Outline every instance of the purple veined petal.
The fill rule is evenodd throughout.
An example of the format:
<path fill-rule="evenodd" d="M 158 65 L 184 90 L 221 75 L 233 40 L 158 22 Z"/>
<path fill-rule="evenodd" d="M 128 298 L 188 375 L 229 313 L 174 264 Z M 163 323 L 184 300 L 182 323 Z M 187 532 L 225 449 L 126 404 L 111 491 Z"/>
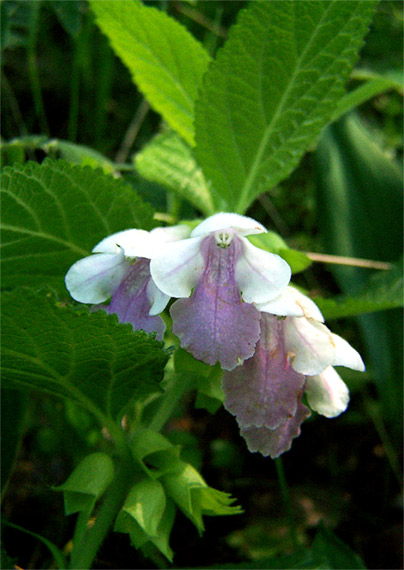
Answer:
<path fill-rule="evenodd" d="M 292 286 L 287 286 L 278 297 L 268 302 L 256 305 L 260 311 L 282 316 L 290 316 L 312 318 L 320 322 L 324 322 L 324 318 L 316 304 L 308 297 Z"/>
<path fill-rule="evenodd" d="M 305 391 L 311 409 L 328 418 L 336 417 L 346 410 L 349 402 L 349 390 L 334 368 L 330 366 L 325 369 L 321 374 L 313 376 L 307 377 L 307 381 Z"/>
<path fill-rule="evenodd" d="M 99 303 L 108 299 L 115 291 L 128 272 L 130 267 L 124 256 L 123 250 L 118 251 L 118 253 L 99 253 L 91 255 L 78 261 L 70 267 L 65 277 L 65 284 L 71 296 L 77 301 L 84 303 Z"/>
<path fill-rule="evenodd" d="M 218 213 L 209 217 L 194 228 L 190 237 L 206 236 L 211 233 L 220 230 L 232 229 L 238 236 L 250 235 L 260 233 L 267 232 L 265 227 L 254 219 L 234 213 Z"/>
<path fill-rule="evenodd" d="M 289 317 L 285 318 L 285 341 L 287 352 L 291 358 L 292 366 L 299 373 L 311 376 L 321 373 L 325 368 L 334 363 L 336 348 L 332 334 L 326 326 L 312 319 Z"/>
<path fill-rule="evenodd" d="M 135 229 L 123 230 L 105 238 L 93 248 L 92 252 L 113 253 L 117 253 L 121 247 L 123 249 L 126 257 L 141 257 L 150 259 L 155 255 L 159 254 L 161 250 L 161 240 L 150 232 L 143 230 Z"/>
<path fill-rule="evenodd" d="M 160 246 L 160 254 L 152 259 L 150 266 L 151 273 L 153 280 L 158 288 L 167 295 L 174 297 L 189 297 L 193 289 L 198 282 L 203 273 L 204 267 L 204 259 L 201 251 L 202 243 L 204 238 L 196 237 L 165 244 Z"/>
<path fill-rule="evenodd" d="M 299 402 L 295 416 L 274 430 L 271 430 L 265 427 L 258 428 L 254 427 L 247 428 L 239 430 L 242 437 L 246 440 L 247 446 L 250 452 L 260 452 L 264 457 L 269 456 L 274 459 L 290 449 L 292 444 L 293 439 L 300 435 L 302 422 L 310 416 L 310 411 L 306 406 Z"/>
<path fill-rule="evenodd" d="M 263 303 L 275 298 L 281 294 L 288 284 L 291 276 L 291 270 L 289 266 L 280 256 L 268 252 L 254 246 L 246 238 L 242 238 L 235 237 L 233 241 L 239 240 L 242 247 L 236 263 L 235 274 L 235 278 L 244 301 L 248 303 Z"/>
<path fill-rule="evenodd" d="M 163 227 L 157 227 L 150 231 L 150 234 L 158 238 L 161 242 L 166 243 L 177 241 L 190 237 L 191 232 L 191 228 L 184 224 L 179 224 L 179 225 Z"/>
<path fill-rule="evenodd" d="M 348 367 L 355 370 L 361 371 L 365 371 L 365 366 L 363 361 L 359 353 L 344 339 L 338 335 L 332 333 L 332 337 L 336 347 L 335 358 L 334 362 L 332 364 L 335 366 L 343 366 Z"/>
<path fill-rule="evenodd" d="M 260 332 L 260 313 L 254 306 L 243 302 L 234 279 L 234 262 L 237 255 L 237 244 L 234 239 L 227 248 L 218 247 L 214 235 L 204 239 L 202 249 L 205 269 L 190 298 L 177 300 L 171 307 L 170 312 L 173 319 L 173 332 L 180 338 L 181 346 L 191 352 L 195 358 L 212 365 L 219 361 L 222 369 L 231 370 L 253 355 Z"/>
<path fill-rule="evenodd" d="M 147 294 L 147 288 L 151 279 L 149 266 L 151 262 L 146 259 L 140 258 L 131 266 L 127 275 L 114 294 L 109 305 L 100 307 L 110 314 L 116 314 L 120 323 L 131 323 L 135 330 L 141 329 L 148 333 L 157 332 L 156 338 L 162 341 L 165 329 L 165 324 L 161 317 L 157 316 L 150 316 L 151 302 Z"/>
<path fill-rule="evenodd" d="M 261 317 L 261 336 L 257 344 L 254 356 L 235 369 L 230 372 L 226 372 L 223 378 L 222 385 L 225 395 L 224 406 L 229 412 L 236 416 L 239 425 L 242 429 L 254 426 L 258 428 L 265 427 L 272 430 L 287 422 L 295 415 L 298 403 L 301 398 L 305 382 L 305 377 L 293 370 L 287 357 L 284 340 L 284 321 L 264 312 Z"/>

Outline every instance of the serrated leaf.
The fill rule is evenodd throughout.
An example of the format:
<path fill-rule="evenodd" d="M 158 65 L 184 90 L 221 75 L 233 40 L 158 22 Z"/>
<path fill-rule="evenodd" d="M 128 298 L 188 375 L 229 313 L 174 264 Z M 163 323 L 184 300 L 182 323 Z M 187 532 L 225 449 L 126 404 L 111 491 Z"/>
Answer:
<path fill-rule="evenodd" d="M 163 12 L 139 2 L 104 1 L 91 0 L 90 4 L 97 18 L 97 23 L 109 39 L 114 50 L 129 69 L 135 82 L 146 97 L 152 107 L 163 116 L 167 123 L 189 143 L 193 145 L 194 133 L 193 121 L 194 117 L 194 104 L 202 78 L 210 61 L 209 56 L 205 50 L 183 26 Z"/>
<path fill-rule="evenodd" d="M 48 137 L 40 135 L 29 135 L 21 137 L 15 138 L 7 142 L 0 143 L 0 149 L 2 153 L 3 164 L 8 165 L 13 165 L 13 157 L 19 158 L 18 163 L 26 163 L 25 156 L 27 150 L 33 151 L 38 150 L 42 151 L 51 158 L 61 158 L 69 162 L 83 166 L 90 166 L 94 168 L 101 167 L 107 173 L 112 173 L 116 171 L 115 164 L 100 153 L 87 146 L 59 139 L 49 139 Z"/>
<path fill-rule="evenodd" d="M 368 282 L 359 292 L 352 296 L 332 299 L 315 298 L 314 300 L 324 315 L 326 319 L 330 319 L 355 316 L 366 313 L 401 307 L 404 305 L 403 274 L 403 263 L 401 262 L 388 271 L 373 275 Z"/>
<path fill-rule="evenodd" d="M 254 198 L 281 181 L 295 168 L 303 154 L 332 116 L 336 103 L 343 94 L 343 86 L 355 61 L 375 7 L 374 1 L 342 1 L 338 0 L 293 2 L 274 0 L 270 2 L 256 2 L 241 12 L 238 24 L 231 29 L 227 43 L 205 75 L 195 110 L 196 154 L 199 163 L 219 194 L 216 198 L 217 203 L 224 198 L 229 209 L 243 214 Z"/>
<path fill-rule="evenodd" d="M 78 311 L 68 305 L 64 306 L 56 302 L 52 295 L 21 288 L 2 294 L 3 328 L 2 383 L 4 387 L 34 389 L 76 401 L 103 421 L 105 417 L 118 418 L 133 400 L 162 390 L 159 385 L 168 356 L 161 343 L 142 331 L 133 331 L 131 324 L 118 324 L 116 315 L 107 315 L 103 310 L 91 314 L 86 310 Z"/>
<path fill-rule="evenodd" d="M 134 160 L 136 169 L 143 178 L 161 184 L 187 200 L 199 210 L 208 216 L 215 212 L 209 185 L 205 179 L 201 169 L 197 164 L 193 156 L 191 148 L 187 143 L 174 133 L 167 131 L 158 135 L 140 152 L 136 155 Z"/>
<path fill-rule="evenodd" d="M 0 36 L 1 44 L 1 50 L 9 48 L 15 48 L 20 46 L 25 47 L 28 43 L 30 28 L 32 24 L 33 20 L 36 16 L 39 2 L 27 2 L 23 0 L 2 0 L 0 4 L 1 15 L 0 19 L 1 25 L 1 32 Z"/>
<path fill-rule="evenodd" d="M 65 510 L 67 515 L 85 510 L 94 506 L 95 502 L 102 496 L 112 481 L 114 476 L 114 465 L 110 456 L 104 453 L 98 452 L 85 457 L 74 470 L 68 478 L 62 485 L 52 488 L 56 491 L 60 491 L 64 493 Z"/>
<path fill-rule="evenodd" d="M 153 228 L 152 209 L 140 199 L 130 186 L 101 172 L 88 167 L 73 166 L 61 160 L 55 161 L 47 159 L 42 165 L 30 162 L 23 166 L 18 165 L 4 169 L 2 177 L 2 279 L 4 289 L 20 285 L 49 285 L 65 292 L 63 279 L 70 266 L 80 258 L 89 254 L 96 243 L 114 232 L 135 227 L 147 229 Z"/>

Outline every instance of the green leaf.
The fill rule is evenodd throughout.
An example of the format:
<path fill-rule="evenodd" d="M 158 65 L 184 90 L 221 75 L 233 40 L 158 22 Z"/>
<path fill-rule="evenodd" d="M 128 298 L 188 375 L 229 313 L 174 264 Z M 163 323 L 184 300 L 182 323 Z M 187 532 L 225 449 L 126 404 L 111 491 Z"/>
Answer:
<path fill-rule="evenodd" d="M 59 139 L 49 139 L 48 137 L 40 135 L 29 135 L 16 138 L 0 144 L 0 148 L 2 155 L 3 165 L 12 165 L 16 160 L 20 163 L 26 162 L 24 154 L 28 151 L 42 150 L 49 158 L 61 158 L 71 163 L 83 166 L 90 166 L 94 168 L 101 167 L 105 173 L 114 173 L 116 169 L 116 165 L 100 153 L 89 147 L 82 145 Z"/>
<path fill-rule="evenodd" d="M 331 254 L 360 258 L 395 262 L 402 254 L 403 218 L 402 170 L 376 144 L 374 136 L 355 115 L 351 114 L 331 125 L 324 133 L 319 143 L 316 158 L 318 220 L 325 251 Z M 398 380 L 402 375 L 402 315 L 399 309 L 360 316 L 359 321 L 366 351 L 363 355 L 368 369 L 372 371 L 378 387 L 384 415 L 392 430 L 391 437 L 397 439 L 397 443 L 401 448 L 402 424 L 402 386 Z M 365 287 L 369 277 L 369 269 L 332 265 L 330 269 L 344 294 L 352 296 Z"/>
<path fill-rule="evenodd" d="M 73 2 L 70 0 L 51 0 L 50 4 L 64 30 L 71 36 L 77 36 L 81 27 L 81 18 L 82 2 L 79 0 Z"/>
<path fill-rule="evenodd" d="M 27 2 L 23 0 L 2 0 L 0 4 L 1 15 L 0 19 L 1 25 L 1 32 L 0 36 L 1 44 L 1 51 L 8 48 L 14 48 L 27 45 L 31 27 L 37 8 L 36 4 L 40 2 Z"/>
<path fill-rule="evenodd" d="M 52 489 L 63 492 L 64 496 L 66 514 L 68 515 L 92 508 L 97 500 L 102 496 L 114 478 L 114 465 L 110 456 L 104 453 L 98 452 L 85 457 L 75 469 L 66 481 L 61 485 Z"/>
<path fill-rule="evenodd" d="M 394 89 L 403 89 L 403 84 L 398 83 L 396 80 L 376 74 L 373 77 L 358 87 L 348 93 L 338 101 L 336 108 L 332 117 L 332 121 L 336 121 L 345 114 L 367 101 L 384 92 Z"/>
<path fill-rule="evenodd" d="M 2 177 L 2 273 L 3 287 L 8 288 L 20 285 L 39 285 L 46 284 L 65 292 L 64 276 L 71 265 L 80 258 L 88 255 L 97 242 L 115 232 L 134 227 L 140 227 L 147 230 L 153 228 L 152 211 L 137 195 L 132 188 L 121 181 L 87 167 L 73 166 L 63 161 L 52 161 L 48 159 L 42 164 L 30 162 L 25 165 L 5 168 Z"/>
<path fill-rule="evenodd" d="M 240 506 L 232 506 L 235 500 L 228 494 L 209 487 L 198 472 L 189 464 L 183 462 L 179 470 L 174 474 L 164 476 L 162 480 L 168 496 L 170 496 L 184 513 L 195 525 L 200 533 L 204 530 L 204 526 L 202 516 L 207 515 L 216 516 L 221 515 L 238 514 L 242 512 Z"/>
<path fill-rule="evenodd" d="M 215 199 L 218 205 L 224 199 L 228 209 L 244 213 L 251 202 L 261 193 L 269 189 L 289 175 L 309 146 L 331 118 L 337 102 L 344 93 L 343 86 L 354 64 L 375 7 L 375 1 L 342 1 L 337 0 L 293 2 L 275 0 L 270 2 L 256 2 L 241 12 L 238 24 L 231 29 L 227 43 L 205 75 L 195 111 L 196 155 L 205 174 L 219 194 Z"/>
<path fill-rule="evenodd" d="M 64 555 L 58 547 L 49 540 L 42 536 L 36 533 L 19 526 L 6 520 L 2 520 L 2 524 L 10 527 L 20 531 L 35 538 L 44 544 L 48 548 L 52 555 L 56 563 L 57 570 L 65 570 L 68 566 L 67 562 Z M 13 570 L 15 569 L 15 566 L 11 566 Z M 5 563 L 2 559 L 2 564 Z M 2 567 L 4 568 L 3 564 Z"/>
<path fill-rule="evenodd" d="M 265 233 L 248 236 L 249 241 L 255 246 L 270 252 L 275 253 L 287 261 L 291 268 L 293 274 L 300 272 L 304 270 L 311 265 L 312 261 L 302 252 L 288 248 L 287 244 L 279 234 L 269 231 Z"/>
<path fill-rule="evenodd" d="M 131 324 L 118 324 L 116 315 L 108 315 L 103 311 L 91 313 L 83 309 L 77 311 L 69 305 L 65 306 L 55 301 L 52 295 L 21 288 L 11 292 L 3 293 L 3 338 L 2 379 L 4 387 L 34 389 L 76 401 L 95 415 L 103 423 L 106 417 L 119 418 L 135 398 L 141 398 L 152 393 L 162 391 L 159 384 L 168 357 L 161 344 L 142 331 L 133 331 Z"/>
<path fill-rule="evenodd" d="M 1 491 L 3 495 L 13 468 L 20 445 L 21 439 L 23 432 L 22 427 L 28 401 L 26 395 L 14 390 L 8 390 L 1 388 L 1 432 L 2 436 L 1 453 Z"/>
<path fill-rule="evenodd" d="M 101 29 L 108 37 L 115 52 L 129 69 L 135 82 L 155 110 L 160 113 L 170 126 L 192 145 L 194 137 L 194 104 L 202 78 L 208 66 L 210 58 L 200 43 L 196 41 L 184 27 L 166 14 L 153 7 L 143 5 L 139 2 L 119 2 L 108 0 L 91 0 L 90 4 L 97 18 L 97 22 Z"/>
<path fill-rule="evenodd" d="M 394 266 L 391 270 L 373 275 L 365 286 L 361 288 L 359 292 L 352 296 L 332 299 L 315 298 L 313 299 L 319 307 L 326 319 L 332 319 L 346 317 L 350 317 L 366 313 L 402 307 L 404 303 L 403 278 L 403 264 L 402 262 Z"/>
<path fill-rule="evenodd" d="M 208 216 L 214 213 L 214 208 L 210 188 L 192 154 L 191 147 L 177 135 L 168 130 L 156 136 L 135 158 L 135 166 L 140 175 L 146 179 L 161 184 L 187 200 L 196 208 Z"/>
<path fill-rule="evenodd" d="M 361 570 L 366 568 L 359 556 L 355 553 L 339 539 L 335 535 L 332 531 L 321 525 L 316 535 L 312 548 L 315 559 L 321 564 L 321 569 L 342 570 Z"/>

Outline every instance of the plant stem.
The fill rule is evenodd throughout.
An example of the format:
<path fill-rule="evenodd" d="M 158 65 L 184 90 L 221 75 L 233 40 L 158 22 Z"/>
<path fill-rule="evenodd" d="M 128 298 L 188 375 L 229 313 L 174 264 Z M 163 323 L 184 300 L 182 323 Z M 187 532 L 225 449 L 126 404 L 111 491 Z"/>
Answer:
<path fill-rule="evenodd" d="M 79 542 L 74 545 L 71 559 L 70 568 L 85 570 L 90 569 L 99 549 L 126 497 L 129 489 L 133 482 L 133 462 L 131 457 L 129 448 L 126 448 L 124 456 L 121 456 L 121 464 L 116 476 L 109 489 L 97 515 L 94 525 L 84 534 Z"/>
<path fill-rule="evenodd" d="M 283 463 L 281 457 L 274 459 L 277 472 L 281 493 L 284 503 L 286 511 L 286 515 L 288 520 L 290 534 L 293 545 L 296 551 L 299 546 L 297 536 L 296 528 L 296 524 L 291 503 L 289 491 L 286 480 L 284 470 Z"/>
<path fill-rule="evenodd" d="M 41 3 L 37 2 L 32 5 L 32 22 L 30 28 L 27 49 L 27 56 L 29 79 L 31 86 L 35 110 L 39 123 L 41 131 L 49 136 L 50 134 L 43 101 L 37 65 L 36 42 L 37 44 L 39 12 L 40 4 Z"/>
<path fill-rule="evenodd" d="M 161 399 L 161 403 L 149 426 L 151 430 L 160 431 L 171 416 L 174 410 L 184 393 L 194 387 L 194 381 L 189 379 L 189 376 L 181 374 L 175 374 L 173 377 Z"/>

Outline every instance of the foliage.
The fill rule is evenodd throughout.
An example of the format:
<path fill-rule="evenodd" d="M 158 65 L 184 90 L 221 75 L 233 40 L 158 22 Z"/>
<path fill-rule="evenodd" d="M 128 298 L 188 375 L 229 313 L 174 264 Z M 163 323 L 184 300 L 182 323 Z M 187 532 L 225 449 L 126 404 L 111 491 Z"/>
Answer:
<path fill-rule="evenodd" d="M 101 565 L 108 532 L 136 549 L 135 567 L 195 566 L 200 560 L 180 558 L 188 542 L 195 548 L 193 531 L 209 544 L 229 545 L 229 524 L 244 530 L 261 518 L 250 509 L 254 492 L 265 509 L 266 491 L 258 483 L 262 473 L 271 473 L 272 462 L 249 457 L 223 416 L 222 369 L 196 360 L 178 344 L 167 309 L 163 314 L 166 327 L 165 343 L 95 306 L 78 305 L 69 298 L 64 279 L 69 268 L 105 237 L 129 228 L 151 231 L 156 225 L 186 223 L 192 230 L 203 218 L 222 211 L 247 214 L 278 230 L 247 237 L 252 245 L 284 258 L 292 269 L 294 284 L 314 298 L 326 319 L 338 319 L 341 335 L 351 339 L 360 330 L 357 343 L 364 353 L 368 374 L 362 384 L 355 373 L 346 378 L 353 396 L 352 410 L 336 421 L 336 431 L 372 419 L 383 446 L 372 442 L 372 454 L 380 453 L 388 469 L 397 477 L 401 405 L 399 309 L 402 305 L 402 175 L 398 163 L 402 151 L 400 129 L 402 82 L 393 47 L 385 43 L 386 28 L 398 32 L 397 3 L 362 0 L 231 2 L 50 1 L 4 0 L 1 4 L 3 72 L 6 109 L 2 145 L 2 375 L 3 485 L 6 551 L 9 531 L 42 543 L 47 549 L 40 562 L 41 567 L 88 568 Z M 231 562 L 211 554 L 204 566 L 215 568 L 365 568 L 361 558 L 329 529 L 344 519 L 331 508 L 298 528 L 281 469 L 277 469 L 290 527 L 256 557 L 231 551 Z M 72 515 L 74 527 L 41 531 L 38 515 L 33 529 L 15 516 L 19 465 L 35 466 L 43 454 L 46 476 L 39 476 L 41 492 L 50 491 L 52 505 L 63 494 L 66 515 Z M 322 457 L 335 494 L 343 496 L 338 453 L 354 461 L 342 443 L 339 450 L 328 437 Z M 303 469 L 317 469 L 303 429 L 289 474 L 298 490 Z M 308 250 L 321 250 L 354 260 L 348 265 L 333 264 L 329 273 L 320 268 Z M 355 266 L 355 257 L 391 263 L 389 271 L 372 271 Z M 2 550 L 4 564 L 31 567 L 34 563 Z M 317 492 L 311 488 L 292 503 L 297 513 Z M 39 435 L 48 429 L 54 442 L 45 450 Z M 342 535 L 356 551 L 361 546 L 348 531 Z M 232 523 L 214 523 L 217 516 L 234 515 Z M 283 529 L 283 514 L 275 511 L 276 528 Z M 378 387 L 378 402 L 368 401 L 374 387 Z M 388 475 L 381 487 L 394 494 Z M 319 435 L 315 418 L 307 426 Z M 243 478 L 240 474 L 251 466 L 253 475 Z M 32 444 L 34 459 L 24 457 Z M 318 526 L 313 540 L 310 526 Z M 366 40 L 373 17 L 374 27 Z"/>

